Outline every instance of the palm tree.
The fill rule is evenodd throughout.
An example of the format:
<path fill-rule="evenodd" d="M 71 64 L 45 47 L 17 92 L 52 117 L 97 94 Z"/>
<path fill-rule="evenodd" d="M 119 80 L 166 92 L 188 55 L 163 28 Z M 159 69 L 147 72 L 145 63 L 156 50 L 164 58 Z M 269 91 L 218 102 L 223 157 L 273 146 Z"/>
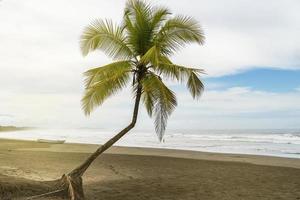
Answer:
<path fill-rule="evenodd" d="M 100 147 L 79 166 L 68 174 L 63 176 L 63 185 L 68 189 L 69 197 L 73 200 L 83 199 L 82 181 L 81 177 L 95 159 L 106 150 L 121 138 L 135 126 L 137 120 L 140 101 L 143 103 L 150 117 L 154 117 L 155 127 L 159 140 L 162 141 L 168 118 L 177 105 L 176 96 L 163 82 L 163 78 L 174 80 L 185 83 L 193 98 L 198 98 L 203 90 L 203 85 L 199 77 L 203 70 L 174 64 L 169 57 L 186 44 L 193 43 L 203 44 L 204 40 L 204 35 L 198 23 L 193 18 L 179 15 L 172 15 L 168 9 L 163 7 L 154 7 L 140 0 L 129 0 L 126 4 L 123 21 L 121 25 L 115 25 L 109 20 L 96 20 L 86 27 L 81 37 L 81 49 L 84 56 L 95 50 L 101 50 L 109 56 L 118 61 L 100 67 L 94 68 L 85 72 L 85 91 L 82 101 L 82 106 L 86 115 L 89 115 L 96 107 L 101 105 L 104 101 L 124 88 L 129 84 L 132 86 L 132 91 L 135 96 L 135 101 L 132 118 L 130 124 Z"/>

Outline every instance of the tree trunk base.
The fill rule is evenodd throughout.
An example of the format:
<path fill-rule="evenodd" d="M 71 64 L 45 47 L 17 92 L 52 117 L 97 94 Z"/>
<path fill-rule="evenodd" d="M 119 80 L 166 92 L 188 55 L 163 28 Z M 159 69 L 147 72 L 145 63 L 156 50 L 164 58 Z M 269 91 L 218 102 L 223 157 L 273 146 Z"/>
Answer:
<path fill-rule="evenodd" d="M 70 200 L 84 200 L 84 195 L 82 182 L 82 178 L 81 176 L 77 176 L 63 175 L 61 179 L 63 188 L 65 188 L 67 192 L 67 195 Z"/>
<path fill-rule="evenodd" d="M 73 176 L 64 174 L 61 178 L 55 181 L 54 182 L 54 187 L 53 191 L 38 195 L 29 197 L 25 200 L 31 200 L 38 199 L 46 197 L 50 197 L 57 196 L 62 197 L 69 200 L 85 200 L 84 195 L 82 181 L 82 177 L 80 176 Z"/>

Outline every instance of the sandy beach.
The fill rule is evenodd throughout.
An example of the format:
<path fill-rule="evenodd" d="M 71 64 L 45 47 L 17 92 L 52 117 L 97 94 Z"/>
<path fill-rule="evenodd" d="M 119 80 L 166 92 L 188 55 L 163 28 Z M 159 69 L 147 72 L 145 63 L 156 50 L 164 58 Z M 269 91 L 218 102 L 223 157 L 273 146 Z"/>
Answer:
<path fill-rule="evenodd" d="M 157 200 L 196 200 L 200 199 L 209 200 L 241 200 L 268 200 L 272 199 L 293 200 L 300 199 L 300 159 L 296 159 L 261 156 L 226 154 L 208 153 L 189 151 L 126 147 L 114 147 L 96 160 L 84 177 L 84 186 L 87 199 L 131 200 L 135 199 L 140 200 L 146 199 Z M 89 153 L 96 149 L 98 145 L 74 144 L 51 144 L 13 140 L 0 140 L 0 199 L 21 199 L 25 197 L 45 192 L 49 186 L 46 181 L 57 179 L 63 174 L 68 172 L 86 158 Z"/>

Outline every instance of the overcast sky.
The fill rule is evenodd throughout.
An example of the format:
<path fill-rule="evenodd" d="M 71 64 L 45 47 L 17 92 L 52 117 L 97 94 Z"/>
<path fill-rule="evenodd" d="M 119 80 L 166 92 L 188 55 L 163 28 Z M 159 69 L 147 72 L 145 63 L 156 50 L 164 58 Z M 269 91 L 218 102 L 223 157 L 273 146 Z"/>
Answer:
<path fill-rule="evenodd" d="M 300 0 L 294 0 L 190 0 L 184 1 L 168 0 L 150 1 L 168 7 L 175 13 L 192 16 L 200 22 L 207 38 L 204 46 L 190 45 L 172 58 L 178 63 L 205 69 L 207 74 L 203 79 L 207 87 L 200 101 L 193 101 L 184 87 L 174 84 L 170 85 L 178 95 L 179 105 L 169 121 L 169 129 L 252 128 L 300 128 Z M 109 129 L 117 129 L 129 123 L 132 107 L 132 95 L 128 89 L 108 101 L 88 118 L 83 115 L 80 104 L 83 88 L 83 80 L 82 73 L 89 68 L 103 65 L 111 61 L 100 51 L 83 58 L 79 49 L 79 37 L 84 27 L 96 18 L 108 18 L 120 23 L 125 3 L 124 0 L 101 1 L 97 0 L 42 0 L 1 0 L 0 6 L 0 124 L 10 124 L 22 126 L 53 127 L 95 127 Z M 153 124 L 142 108 L 138 125 L 138 129 L 152 129 Z"/>

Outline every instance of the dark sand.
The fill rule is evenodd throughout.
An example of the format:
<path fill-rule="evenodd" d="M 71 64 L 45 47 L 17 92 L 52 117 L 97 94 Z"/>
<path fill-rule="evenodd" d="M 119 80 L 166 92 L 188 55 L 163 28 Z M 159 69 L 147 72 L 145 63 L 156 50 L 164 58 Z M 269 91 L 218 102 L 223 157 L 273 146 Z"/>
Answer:
<path fill-rule="evenodd" d="M 86 199 L 95 200 L 222 200 L 295 200 L 300 199 L 300 159 L 292 159 L 272 157 L 207 153 L 187 151 L 138 148 L 115 147 L 107 153 L 98 158 L 84 176 L 84 183 Z M 0 140 L 0 199 L 18 199 L 47 191 L 49 184 L 43 181 L 56 179 L 76 166 L 86 158 L 96 147 L 95 145 L 65 144 L 60 145 L 10 140 Z"/>

